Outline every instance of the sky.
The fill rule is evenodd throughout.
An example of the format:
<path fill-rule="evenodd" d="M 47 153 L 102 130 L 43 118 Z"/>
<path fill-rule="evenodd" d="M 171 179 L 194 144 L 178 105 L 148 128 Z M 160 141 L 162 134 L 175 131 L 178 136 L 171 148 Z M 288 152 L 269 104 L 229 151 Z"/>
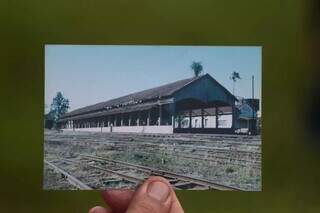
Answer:
<path fill-rule="evenodd" d="M 241 79 L 236 82 L 235 95 L 250 98 L 252 98 L 251 79 L 254 74 L 255 82 L 254 86 L 255 98 L 261 99 L 262 48 L 257 46 L 144 46 L 132 45 L 128 46 L 124 45 L 45 45 L 45 99 L 46 113 L 49 109 L 53 98 L 59 90 L 64 96 L 69 99 L 70 105 L 69 111 L 82 107 L 115 98 L 135 92 L 183 79 L 193 77 L 193 73 L 190 66 L 193 61 L 200 61 L 203 66 L 203 73 L 208 73 L 232 93 L 233 87 L 233 83 L 230 79 L 230 74 L 234 71 L 239 72 Z"/>

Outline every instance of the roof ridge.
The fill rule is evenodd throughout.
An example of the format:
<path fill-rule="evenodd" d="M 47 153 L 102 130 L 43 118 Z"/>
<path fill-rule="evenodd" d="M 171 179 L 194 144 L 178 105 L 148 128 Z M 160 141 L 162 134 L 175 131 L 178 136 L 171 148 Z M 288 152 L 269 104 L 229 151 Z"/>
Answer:
<path fill-rule="evenodd" d="M 192 80 L 188 82 L 179 88 L 178 88 L 171 92 L 171 95 L 185 87 L 190 84 L 196 81 L 197 80 L 201 79 L 203 76 L 208 75 L 208 73 L 204 74 L 206 75 L 202 75 L 190 78 Z"/>

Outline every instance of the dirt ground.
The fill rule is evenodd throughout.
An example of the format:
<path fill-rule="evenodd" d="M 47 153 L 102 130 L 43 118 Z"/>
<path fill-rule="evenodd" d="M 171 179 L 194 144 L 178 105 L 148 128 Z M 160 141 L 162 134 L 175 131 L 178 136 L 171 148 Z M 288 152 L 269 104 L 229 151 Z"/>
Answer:
<path fill-rule="evenodd" d="M 204 179 L 228 186 L 236 187 L 243 190 L 254 191 L 261 191 L 261 138 L 258 136 L 228 136 L 177 134 L 165 135 L 153 134 L 98 133 L 45 131 L 44 155 L 46 160 L 53 163 L 95 189 L 116 188 L 131 188 L 135 185 L 120 178 L 113 174 L 72 164 L 62 164 L 59 159 L 64 158 L 75 160 L 79 160 L 79 154 L 91 155 L 105 157 L 111 159 L 154 168 L 186 175 L 191 177 Z M 59 174 L 51 168 L 44 166 L 44 181 L 43 185 L 44 189 L 77 189 Z M 142 179 L 146 175 L 134 169 L 122 168 L 116 165 L 104 165 L 108 168 L 122 172 Z"/>

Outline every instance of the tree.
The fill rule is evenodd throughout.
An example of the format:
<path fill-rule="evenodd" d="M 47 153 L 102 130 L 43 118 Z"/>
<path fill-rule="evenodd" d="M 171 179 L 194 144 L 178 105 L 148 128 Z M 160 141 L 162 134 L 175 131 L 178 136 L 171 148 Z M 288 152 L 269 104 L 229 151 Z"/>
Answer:
<path fill-rule="evenodd" d="M 69 107 L 69 100 L 63 97 L 62 93 L 60 92 L 59 91 L 55 97 L 54 96 L 51 106 L 49 114 L 48 112 L 48 116 L 52 121 L 53 119 L 53 126 L 55 127 L 60 117 L 68 111 Z"/>
<path fill-rule="evenodd" d="M 202 70 L 203 72 L 203 67 L 201 63 L 202 62 L 197 62 L 193 61 L 191 65 L 191 69 L 193 70 L 195 78 L 196 76 L 197 78 L 200 74 L 201 76 Z"/>
<path fill-rule="evenodd" d="M 53 111 L 51 111 L 47 113 L 44 115 L 45 120 L 44 125 L 46 129 L 52 129 L 54 126 L 54 120 Z"/>
<path fill-rule="evenodd" d="M 235 84 L 238 79 L 242 79 L 241 78 L 239 73 L 234 71 L 234 72 L 231 73 L 230 78 L 233 82 L 233 95 L 235 95 Z"/>

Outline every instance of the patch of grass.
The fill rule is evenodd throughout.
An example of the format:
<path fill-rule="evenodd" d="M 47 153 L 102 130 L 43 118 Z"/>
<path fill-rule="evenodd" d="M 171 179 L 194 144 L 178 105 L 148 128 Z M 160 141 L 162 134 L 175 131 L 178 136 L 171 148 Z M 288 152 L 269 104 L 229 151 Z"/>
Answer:
<path fill-rule="evenodd" d="M 231 167 L 227 167 L 226 169 L 226 173 L 229 173 L 227 174 L 232 173 L 236 171 Z"/>

